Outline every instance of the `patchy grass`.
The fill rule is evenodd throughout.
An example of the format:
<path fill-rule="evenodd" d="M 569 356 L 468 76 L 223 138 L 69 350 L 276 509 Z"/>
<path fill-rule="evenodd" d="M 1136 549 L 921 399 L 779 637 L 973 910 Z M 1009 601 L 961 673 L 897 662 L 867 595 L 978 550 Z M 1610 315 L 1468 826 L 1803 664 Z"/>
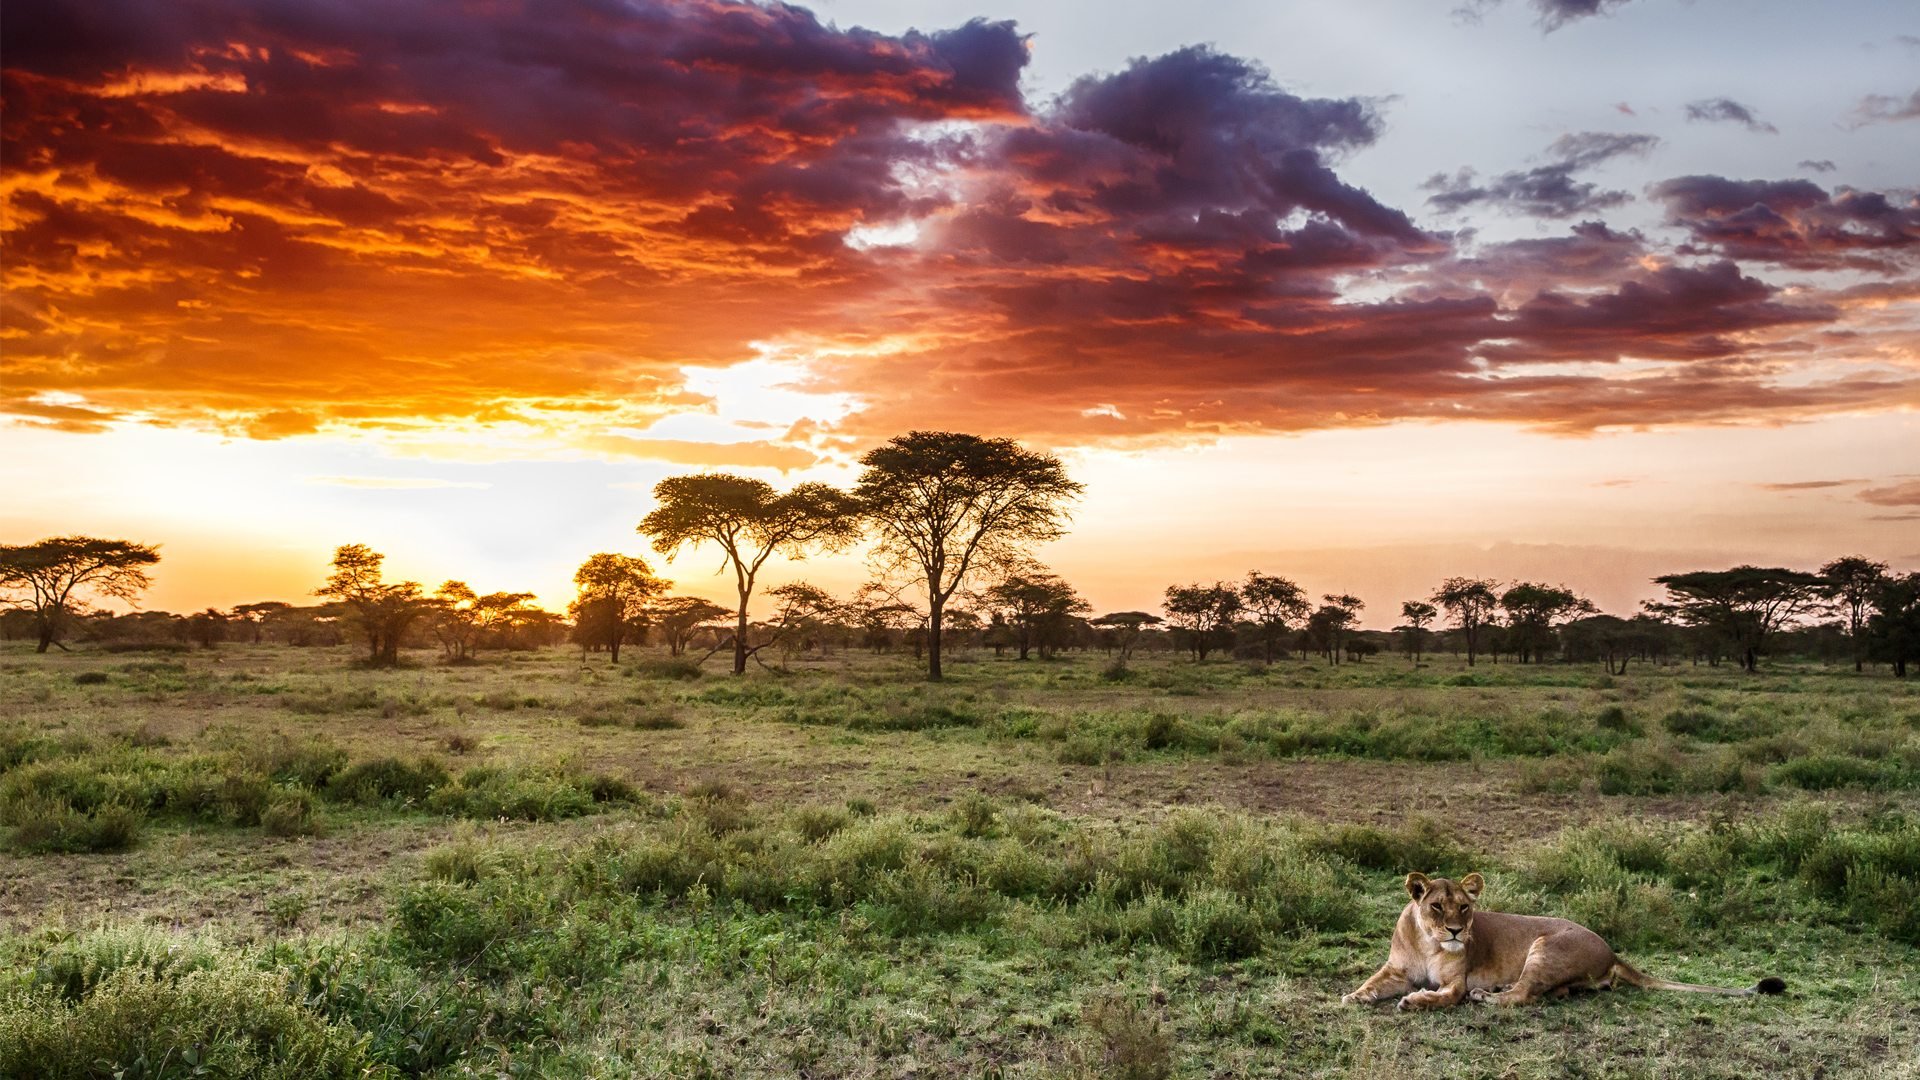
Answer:
<path fill-rule="evenodd" d="M 789 673 L 736 679 L 642 652 L 619 668 L 560 652 L 386 671 L 350 669 L 347 653 L 242 647 L 154 659 L 0 651 L 0 825 L 0 1075 L 345 1075 L 1139 1077 L 1262 1075 L 1562 1076 L 1573 1059 L 1594 1076 L 1899 1075 L 1920 1052 L 1920 988 L 1894 974 L 1920 965 L 1920 691 L 1847 671 L 1630 670 L 1624 677 L 1559 666 L 1208 664 L 1139 657 L 1116 679 L 1101 656 L 1027 665 L 958 656 L 948 685 L 918 683 L 907 659 L 798 656 Z M 1734 1001 L 1623 991 L 1517 1011 L 1405 1016 L 1335 1004 L 1379 962 L 1409 871 L 1488 874 L 1490 907 L 1573 916 L 1602 932 L 1640 968 L 1670 977 L 1740 985 L 1776 973 L 1792 988 L 1783 999 Z"/>

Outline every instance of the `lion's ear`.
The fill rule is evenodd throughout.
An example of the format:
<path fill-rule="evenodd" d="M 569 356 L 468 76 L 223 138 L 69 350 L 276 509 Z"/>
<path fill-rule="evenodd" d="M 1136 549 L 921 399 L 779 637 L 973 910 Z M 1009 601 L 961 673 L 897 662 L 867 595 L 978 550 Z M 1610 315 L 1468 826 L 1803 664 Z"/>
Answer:
<path fill-rule="evenodd" d="M 1408 875 L 1405 882 L 1406 891 L 1414 901 L 1419 901 L 1427 893 L 1429 886 L 1429 879 L 1424 873 L 1414 872 Z"/>
<path fill-rule="evenodd" d="M 1467 874 L 1459 883 L 1471 899 L 1477 900 L 1483 891 L 1485 883 L 1481 874 L 1476 872 Z"/>

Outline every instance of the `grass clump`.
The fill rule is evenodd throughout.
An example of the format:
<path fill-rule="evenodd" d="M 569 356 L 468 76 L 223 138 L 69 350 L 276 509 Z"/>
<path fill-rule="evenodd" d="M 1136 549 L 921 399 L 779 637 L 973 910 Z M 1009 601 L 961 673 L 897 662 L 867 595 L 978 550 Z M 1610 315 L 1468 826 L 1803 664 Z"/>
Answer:
<path fill-rule="evenodd" d="M 331 777 L 327 783 L 326 796 L 333 801 L 368 806 L 390 803 L 417 804 L 448 783 L 449 775 L 444 766 L 431 759 L 421 758 L 411 762 L 388 757 L 355 764 Z"/>
<path fill-rule="evenodd" d="M 76 1002 L 39 987 L 0 993 L 0 1075 L 53 1079 L 137 1076 L 151 1080 L 219 1077 L 297 1080 L 388 1076 L 393 1074 L 370 1058 L 368 1037 L 348 1027 L 328 1022 L 289 996 L 280 973 L 228 966 L 164 976 L 130 966 L 106 976 Z"/>
<path fill-rule="evenodd" d="M 0 823 L 12 827 L 7 838 L 9 848 L 24 854 L 109 852 L 125 850 L 138 844 L 145 821 L 144 813 L 135 808 L 113 803 L 96 806 L 86 811 L 77 810 L 64 800 L 39 796 L 20 796 L 0 804 Z"/>

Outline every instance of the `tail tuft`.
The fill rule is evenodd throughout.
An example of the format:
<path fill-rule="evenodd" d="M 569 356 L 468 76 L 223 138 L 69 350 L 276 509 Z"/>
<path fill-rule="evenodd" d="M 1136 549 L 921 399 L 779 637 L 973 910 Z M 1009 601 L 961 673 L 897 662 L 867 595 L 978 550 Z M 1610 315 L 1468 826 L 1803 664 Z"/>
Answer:
<path fill-rule="evenodd" d="M 1784 980 L 1778 977 L 1766 977 L 1759 981 L 1753 989 L 1758 995 L 1777 995 L 1784 994 L 1787 988 Z"/>

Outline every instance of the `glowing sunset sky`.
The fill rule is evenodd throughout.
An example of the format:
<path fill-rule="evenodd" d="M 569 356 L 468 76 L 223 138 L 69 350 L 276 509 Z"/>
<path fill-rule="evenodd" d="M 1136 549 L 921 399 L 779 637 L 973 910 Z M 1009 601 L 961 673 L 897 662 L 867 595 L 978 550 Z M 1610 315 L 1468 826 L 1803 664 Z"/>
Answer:
<path fill-rule="evenodd" d="M 1264 570 L 1365 598 L 1376 626 L 1448 573 L 1565 581 L 1617 611 L 1647 595 L 1649 574 L 1755 560 L 1805 566 L 1851 551 L 1920 567 L 1920 9 L 1906 1 L 1632 0 L 1314 0 L 1310 2 L 824 2 L 813 8 L 683 0 L 398 4 L 372 0 L 25 0 L 6 7 L 0 201 L 6 303 L 0 337 L 0 543 L 76 531 L 163 544 L 151 606 L 179 610 L 309 594 L 335 545 L 360 541 L 388 554 L 390 574 L 567 598 L 572 568 L 595 550 L 643 551 L 633 530 L 659 477 L 705 467 L 845 484 L 862 449 L 915 426 L 1013 435 L 1060 452 L 1088 489 L 1071 536 L 1041 553 L 1101 610 L 1155 606 L 1164 585 Z M 849 557 L 780 570 L 846 592 L 865 572 Z M 711 559 L 684 558 L 668 569 L 690 591 L 719 592 Z"/>

